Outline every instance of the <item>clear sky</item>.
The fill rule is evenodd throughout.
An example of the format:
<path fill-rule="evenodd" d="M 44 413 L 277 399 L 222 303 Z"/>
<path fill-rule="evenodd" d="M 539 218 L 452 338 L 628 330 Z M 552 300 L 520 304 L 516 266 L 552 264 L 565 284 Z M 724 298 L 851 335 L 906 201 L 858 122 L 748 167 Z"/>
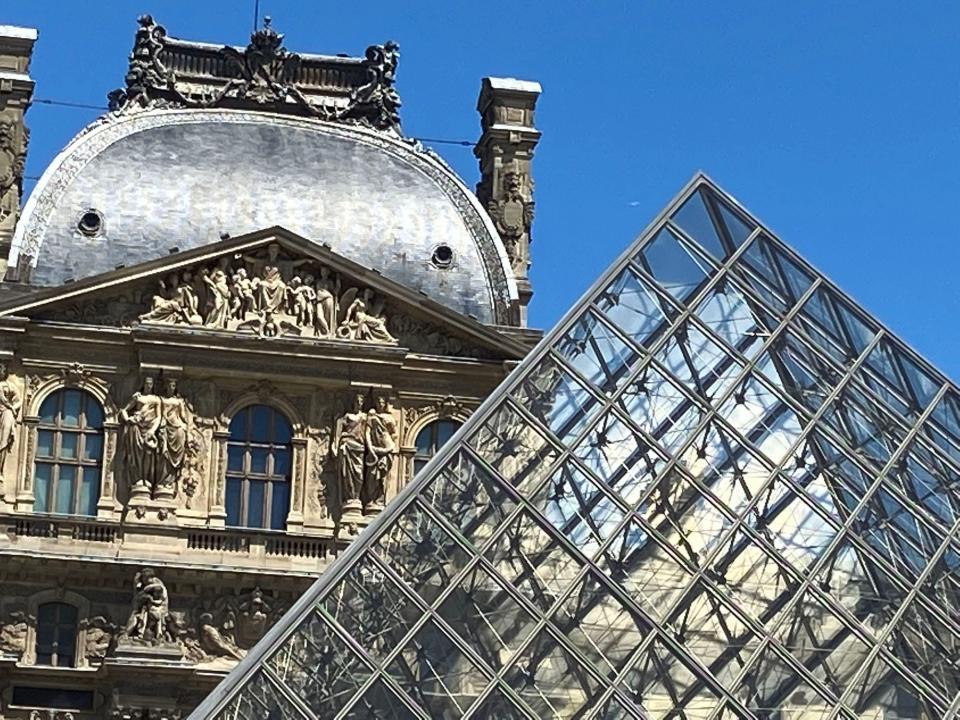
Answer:
<path fill-rule="evenodd" d="M 855 2 L 688 1 L 420 2 L 307 2 L 303 0 L 260 0 L 291 51 L 360 54 L 367 45 L 393 39 L 402 46 L 398 78 L 405 132 L 416 137 L 476 140 L 479 128 L 475 105 L 481 76 L 494 75 L 540 80 L 544 88 L 536 122 L 544 134 L 534 164 L 537 210 L 534 228 L 532 326 L 549 327 L 697 169 L 703 169 L 804 256 L 943 371 L 960 381 L 960 292 L 960 2 L 874 0 Z M 253 22 L 253 0 L 116 0 L 78 3 L 61 0 L 7 1 L 0 6 L 0 22 L 34 26 L 41 30 L 32 68 L 37 97 L 102 105 L 107 91 L 122 84 L 138 14 L 149 11 L 173 36 L 244 46 Z M 98 112 L 35 104 L 27 116 L 33 132 L 26 174 L 38 176 L 60 148 Z M 477 180 L 476 162 L 469 147 L 435 145 L 471 187 Z"/>

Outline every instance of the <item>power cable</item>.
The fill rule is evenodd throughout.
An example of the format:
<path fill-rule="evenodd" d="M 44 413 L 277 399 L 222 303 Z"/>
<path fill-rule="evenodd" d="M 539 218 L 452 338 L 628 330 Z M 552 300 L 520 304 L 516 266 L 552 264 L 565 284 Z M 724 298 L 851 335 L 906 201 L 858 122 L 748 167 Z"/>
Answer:
<path fill-rule="evenodd" d="M 86 109 L 104 111 L 110 109 L 104 106 L 56 100 L 45 98 L 41 98 L 32 100 L 36 103 L 51 106 L 65 107 L 79 109 Z M 473 147 L 475 142 L 467 140 L 443 139 L 437 138 L 415 137 L 412 139 L 422 143 L 429 143 L 449 145 L 465 147 Z"/>

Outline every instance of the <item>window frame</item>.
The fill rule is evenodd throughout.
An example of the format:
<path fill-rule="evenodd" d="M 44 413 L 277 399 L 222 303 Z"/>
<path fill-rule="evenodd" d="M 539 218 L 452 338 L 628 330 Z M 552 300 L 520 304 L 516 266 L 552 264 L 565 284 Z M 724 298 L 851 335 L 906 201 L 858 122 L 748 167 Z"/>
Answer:
<path fill-rule="evenodd" d="M 463 425 L 464 421 L 458 417 L 435 417 L 417 429 L 413 439 L 414 454 L 412 459 L 414 476 L 434 457 L 442 445 L 449 440 L 458 429 Z M 420 446 L 421 435 L 430 431 L 429 442 L 430 451 L 421 453 Z M 440 427 L 447 424 L 452 425 L 451 431 L 443 443 L 438 444 Z"/>
<path fill-rule="evenodd" d="M 33 643 L 33 665 L 42 667 L 77 668 L 77 651 L 80 639 L 80 608 L 73 604 L 60 600 L 49 600 L 37 605 L 36 630 Z M 42 625 L 52 625 L 52 638 L 49 644 L 41 646 L 41 629 Z M 54 620 L 48 624 L 41 619 L 44 608 L 54 607 Z M 63 644 L 64 630 L 66 629 L 72 642 L 63 649 L 70 649 L 69 655 L 63 655 L 58 652 Z M 71 622 L 62 621 L 61 617 L 65 609 L 72 611 L 73 618 Z M 41 662 L 41 656 L 50 658 L 50 662 Z M 40 652 L 48 648 L 50 652 Z"/>
<path fill-rule="evenodd" d="M 291 508 L 293 490 L 294 436 L 294 425 L 284 411 L 268 403 L 250 403 L 236 410 L 230 420 L 226 445 L 226 460 L 224 472 L 224 507 L 226 514 L 225 524 L 227 528 L 269 531 L 286 531 Z M 263 482 L 263 496 L 260 525 L 250 524 L 251 490 L 253 482 Z M 266 440 L 253 440 L 253 417 L 256 409 L 266 409 L 268 413 Z M 273 527 L 274 504 L 276 500 L 275 489 L 279 486 L 286 486 L 285 510 L 279 527 Z M 239 505 L 236 510 L 237 524 L 231 524 L 231 488 L 239 483 Z M 253 450 L 265 451 L 265 469 L 262 473 L 253 471 Z M 287 474 L 275 473 L 277 453 L 287 452 Z M 241 466 L 239 470 L 231 469 L 231 448 L 241 448 Z M 243 439 L 234 438 L 233 426 L 240 416 L 244 416 Z M 286 442 L 277 442 L 277 421 L 286 424 Z"/>
<path fill-rule="evenodd" d="M 103 458 L 106 439 L 105 425 L 106 411 L 100 399 L 88 390 L 71 386 L 60 386 L 45 395 L 39 406 L 33 431 L 36 435 L 32 457 L 32 486 L 34 497 L 33 511 L 37 513 L 83 517 L 95 517 L 100 497 L 104 467 Z M 74 467 L 74 477 L 66 482 L 71 482 L 69 511 L 63 512 L 57 507 L 63 467 Z M 77 393 L 79 400 L 76 426 L 64 423 L 65 404 L 70 393 Z M 94 471 L 93 494 L 90 507 L 81 508 L 83 494 L 84 478 L 88 471 Z M 46 491 L 41 509 L 38 491 L 38 470 L 41 465 L 50 468 L 46 482 Z M 73 456 L 62 456 L 65 436 L 76 437 Z M 50 455 L 41 455 L 41 439 L 44 433 L 51 433 Z M 98 438 L 99 446 L 93 458 L 85 458 L 90 438 Z M 51 401 L 56 402 L 52 422 L 44 419 L 43 409 Z M 99 413 L 99 425 L 91 425 L 89 421 L 89 408 L 92 402 Z"/>

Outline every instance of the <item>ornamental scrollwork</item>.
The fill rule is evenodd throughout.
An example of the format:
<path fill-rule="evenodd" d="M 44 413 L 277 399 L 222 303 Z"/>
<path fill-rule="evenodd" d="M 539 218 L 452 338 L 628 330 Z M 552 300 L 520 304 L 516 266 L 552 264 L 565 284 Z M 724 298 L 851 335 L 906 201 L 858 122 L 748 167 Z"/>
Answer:
<path fill-rule="evenodd" d="M 252 333 L 261 339 L 288 336 L 396 345 L 397 341 L 388 329 L 384 311 L 385 300 L 371 289 L 354 286 L 343 289 L 341 276 L 310 258 L 293 259 L 283 254 L 278 243 L 271 243 L 266 249 L 249 255 L 239 254 L 193 271 L 169 274 L 159 282 L 159 291 L 152 299 L 151 308 L 140 316 L 140 322 L 189 326 Z"/>
<path fill-rule="evenodd" d="M 109 109 L 113 112 L 126 113 L 149 108 L 211 108 L 235 105 L 239 102 L 251 102 L 269 109 L 291 109 L 300 114 L 327 121 L 353 123 L 381 130 L 399 131 L 401 101 L 394 86 L 400 47 L 392 41 L 368 47 L 362 62 L 366 82 L 352 91 L 345 107 L 333 108 L 310 101 L 296 82 L 304 59 L 283 47 L 283 36 L 273 28 L 269 17 L 264 18 L 263 26 L 253 32 L 245 49 L 223 46 L 219 52 L 227 71 L 222 78 L 224 82 L 216 90 L 185 92 L 178 83 L 176 73 L 164 63 L 163 53 L 172 45 L 165 28 L 148 15 L 138 17 L 138 26 L 123 87 L 108 94 Z"/>
<path fill-rule="evenodd" d="M 470 413 L 470 409 L 466 407 L 462 401 L 452 395 L 448 395 L 433 402 L 420 406 L 404 408 L 404 419 L 406 427 L 410 428 L 419 424 L 424 417 L 448 418 L 462 419 Z"/>

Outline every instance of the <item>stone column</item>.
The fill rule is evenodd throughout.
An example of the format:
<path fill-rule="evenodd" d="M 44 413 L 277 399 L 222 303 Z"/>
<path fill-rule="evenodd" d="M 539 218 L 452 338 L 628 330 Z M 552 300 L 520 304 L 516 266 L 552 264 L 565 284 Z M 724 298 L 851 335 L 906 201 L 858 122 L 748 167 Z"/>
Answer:
<path fill-rule="evenodd" d="M 34 507 L 33 472 L 33 458 L 36 446 L 39 417 L 35 416 L 25 416 L 21 433 L 22 448 L 17 469 L 17 485 L 15 504 L 16 512 L 32 512 Z"/>
<path fill-rule="evenodd" d="M 36 29 L 4 25 L 0 25 L 0 281 L 6 276 L 8 257 L 17 220 L 22 192 L 22 184 L 29 134 L 24 122 L 24 115 L 32 99 L 34 84 L 28 73 L 31 56 L 37 33 Z"/>
<path fill-rule="evenodd" d="M 531 228 L 533 217 L 533 184 L 530 165 L 540 134 L 534 126 L 534 108 L 541 91 L 540 83 L 507 78 L 483 78 L 477 108 L 481 118 L 482 134 L 474 149 L 480 167 L 481 179 L 476 188 L 477 197 L 488 211 L 505 245 L 518 287 L 520 302 L 516 318 L 517 325 L 526 326 L 526 308 L 533 294 L 529 279 Z"/>

